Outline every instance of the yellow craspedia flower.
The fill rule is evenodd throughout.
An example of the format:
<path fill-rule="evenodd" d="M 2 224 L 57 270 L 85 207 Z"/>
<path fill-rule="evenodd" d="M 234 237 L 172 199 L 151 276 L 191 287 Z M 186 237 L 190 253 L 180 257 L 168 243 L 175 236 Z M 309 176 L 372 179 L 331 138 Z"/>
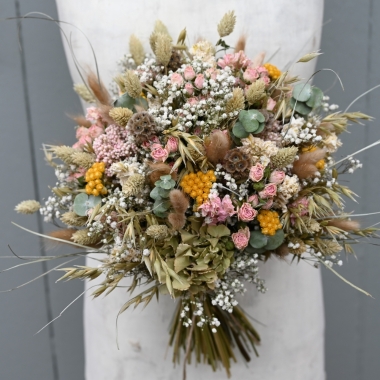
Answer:
<path fill-rule="evenodd" d="M 85 175 L 85 181 L 88 183 L 85 187 L 86 194 L 96 196 L 103 195 L 107 194 L 107 190 L 103 183 L 102 179 L 105 169 L 105 164 L 102 162 L 98 163 L 94 163 L 88 170 Z"/>
<path fill-rule="evenodd" d="M 270 78 L 275 81 L 276 80 L 280 77 L 281 73 L 281 72 L 275 65 L 268 63 L 267 63 L 263 65 L 267 70 Z"/>
<path fill-rule="evenodd" d="M 216 177 L 213 170 L 209 170 L 206 174 L 201 171 L 195 173 L 191 173 L 184 176 L 180 183 L 180 185 L 185 193 L 189 194 L 191 198 L 195 199 L 198 205 L 203 204 L 208 198 L 212 184 L 216 181 Z"/>
<path fill-rule="evenodd" d="M 271 235 L 271 236 L 275 235 L 276 231 L 282 228 L 282 224 L 280 222 L 278 213 L 276 211 L 264 210 L 260 210 L 259 215 L 258 214 L 257 219 L 260 223 L 261 231 L 264 235 Z"/>

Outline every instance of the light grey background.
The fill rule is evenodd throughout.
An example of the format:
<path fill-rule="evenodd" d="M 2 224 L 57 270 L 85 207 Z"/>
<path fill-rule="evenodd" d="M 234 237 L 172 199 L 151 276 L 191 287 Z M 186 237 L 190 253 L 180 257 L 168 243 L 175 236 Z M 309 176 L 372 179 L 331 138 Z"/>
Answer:
<path fill-rule="evenodd" d="M 57 143 L 72 144 L 74 140 L 74 123 L 65 115 L 81 113 L 80 101 L 73 91 L 59 32 L 53 23 L 35 20 L 25 20 L 18 39 L 17 21 L 0 21 L 0 189 L 1 199 L 0 238 L 0 256 L 9 256 L 8 243 L 18 255 L 38 255 L 42 249 L 37 238 L 11 225 L 13 221 L 33 230 L 48 231 L 50 226 L 38 222 L 37 216 L 18 216 L 13 210 L 15 204 L 24 199 L 41 199 L 49 195 L 48 186 L 55 183 L 53 172 L 45 163 L 41 149 L 42 143 Z M 83 283 L 75 282 L 54 284 L 60 273 L 54 273 L 13 292 L 0 294 L 0 380 L 83 380 L 84 358 L 83 351 L 82 304 L 79 300 L 58 320 L 36 336 L 33 335 L 83 291 Z M 328 380 L 372 380 L 380 377 L 380 326 L 379 322 L 380 306 L 379 252 L 377 246 L 361 245 L 357 252 L 357 259 L 349 256 L 340 272 L 354 283 L 370 292 L 376 299 L 370 299 L 352 289 L 329 272 L 323 271 L 326 312 L 326 367 Z M 313 81 L 331 96 L 332 101 L 344 108 L 357 96 L 376 84 L 380 84 L 380 3 L 373 0 L 327 0 L 325 6 L 325 21 L 332 20 L 324 26 L 321 49 L 325 54 L 319 59 L 318 69 L 330 68 L 338 71 L 346 90 L 341 89 L 332 72 L 320 72 Z M 365 168 L 356 172 L 350 185 L 361 197 L 359 205 L 348 201 L 347 208 L 359 213 L 380 210 L 380 150 L 376 148 L 360 156 Z M 57 18 L 54 0 L 0 0 L 0 20 L 38 10 Z M 376 120 L 366 126 L 351 126 L 351 134 L 343 137 L 345 145 L 338 153 L 343 156 L 380 138 L 380 126 Z M 0 289 L 8 289 L 42 274 L 44 269 L 40 263 L 0 274 Z M 380 120 L 380 89 L 356 102 L 352 109 L 367 113 Z M 4 269 L 21 261 L 1 258 L 0 269 Z M 67 252 L 67 248 L 51 249 L 41 246 L 48 255 Z M 376 223 L 380 216 L 366 219 L 362 223 Z M 121 54 L 128 41 L 120 41 Z"/>

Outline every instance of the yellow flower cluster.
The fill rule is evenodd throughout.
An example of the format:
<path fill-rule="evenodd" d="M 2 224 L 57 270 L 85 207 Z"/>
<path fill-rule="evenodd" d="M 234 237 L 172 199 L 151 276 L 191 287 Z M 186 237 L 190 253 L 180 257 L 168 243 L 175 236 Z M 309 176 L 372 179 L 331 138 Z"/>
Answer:
<path fill-rule="evenodd" d="M 107 190 L 102 181 L 102 179 L 105 169 L 105 165 L 102 161 L 101 163 L 94 163 L 91 168 L 88 169 L 85 176 L 85 180 L 87 184 L 85 188 L 87 194 L 96 196 L 103 195 L 107 195 Z"/>
<path fill-rule="evenodd" d="M 316 168 L 321 171 L 325 168 L 325 161 L 323 158 L 315 163 Z M 302 152 L 312 152 L 316 150 L 317 148 L 316 146 L 312 145 L 302 148 Z"/>
<path fill-rule="evenodd" d="M 282 228 L 282 224 L 280 222 L 278 213 L 276 211 L 264 210 L 260 210 L 259 215 L 258 214 L 257 219 L 260 223 L 261 231 L 264 235 L 271 235 L 271 236 L 275 235 L 276 231 Z"/>
<path fill-rule="evenodd" d="M 180 183 L 180 185 L 183 189 L 185 193 L 189 194 L 193 199 L 196 199 L 197 204 L 200 205 L 205 202 L 208 198 L 211 189 L 213 184 L 217 180 L 213 170 L 209 170 L 206 174 L 200 171 L 196 173 L 192 173 L 185 175 Z"/>
<path fill-rule="evenodd" d="M 273 80 L 276 80 L 280 77 L 281 73 L 281 72 L 276 66 L 269 63 L 267 63 L 263 65 L 267 70 L 270 78 Z"/>

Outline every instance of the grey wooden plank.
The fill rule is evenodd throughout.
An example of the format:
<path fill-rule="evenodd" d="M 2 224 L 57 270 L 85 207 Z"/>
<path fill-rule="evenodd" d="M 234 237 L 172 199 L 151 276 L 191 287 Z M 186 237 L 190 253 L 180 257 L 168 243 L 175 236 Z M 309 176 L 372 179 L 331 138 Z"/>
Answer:
<path fill-rule="evenodd" d="M 326 315 L 326 367 L 328 379 L 367 380 L 378 378 L 380 363 L 376 359 L 380 348 L 379 337 L 378 315 L 380 304 L 368 298 L 342 283 L 330 273 L 323 272 Z M 356 96 L 370 88 L 372 83 L 380 83 L 376 65 L 378 61 L 378 42 L 376 37 L 371 38 L 370 16 L 375 20 L 379 16 L 378 5 L 372 1 L 345 1 L 344 6 L 337 0 L 326 1 L 325 20 L 332 19 L 332 23 L 325 26 L 322 39 L 322 51 L 326 54 L 319 59 L 318 68 L 329 67 L 337 70 L 345 85 L 344 93 L 336 85 L 330 92 L 331 99 L 344 109 Z M 347 209 L 353 209 L 356 213 L 369 212 L 379 208 L 379 175 L 378 162 L 380 155 L 380 150 L 376 148 L 359 156 L 365 167 L 348 179 L 353 190 L 361 196 L 359 205 L 347 201 Z M 376 273 L 379 263 L 378 248 L 363 244 L 357 251 L 358 260 L 352 257 L 349 258 L 340 272 L 354 283 L 369 291 L 376 297 L 380 292 L 380 288 Z M 364 127 L 352 126 L 351 134 L 343 137 L 344 146 L 340 151 L 343 156 L 358 149 L 379 138 L 379 129 L 376 121 Z M 352 109 L 368 113 L 379 119 L 379 109 L 377 105 L 380 98 L 379 93 L 374 93 L 358 101 Z M 319 76 L 315 82 L 322 88 L 328 88 L 331 83 L 331 77 Z M 370 224 L 380 218 L 373 217 L 363 220 L 363 224 Z M 372 23 L 372 35 L 376 36 L 376 22 Z"/>
<path fill-rule="evenodd" d="M 24 46 L 27 69 L 28 85 L 31 93 L 30 100 L 34 138 L 34 149 L 39 153 L 36 157 L 37 167 L 37 180 L 42 198 L 51 195 L 48 186 L 54 185 L 56 181 L 53 170 L 46 166 L 41 149 L 42 143 L 54 143 L 71 145 L 75 139 L 74 122 L 68 118 L 67 114 L 77 114 L 82 112 L 79 100 L 73 91 L 71 79 L 67 66 L 59 30 L 54 23 L 35 20 L 26 20 L 24 24 Z M 54 330 L 54 346 L 56 350 L 59 379 L 83 379 L 84 366 L 83 341 L 82 302 L 79 300 L 58 320 L 51 325 Z M 55 283 L 60 274 L 54 272 L 49 278 L 50 303 L 53 317 L 58 316 L 61 311 L 83 291 L 83 282 Z M 55 2 L 46 0 L 38 0 L 28 1 L 24 0 L 20 2 L 22 15 L 36 10 L 47 14 L 53 18 L 57 18 Z M 47 253 L 58 255 L 69 251 L 67 247 L 59 247 Z M 44 223 L 43 228 L 45 232 L 56 228 Z M 77 265 L 84 262 L 78 260 Z M 48 334 L 47 330 L 40 334 Z"/>
<path fill-rule="evenodd" d="M 18 48 L 17 31 L 15 22 L 0 22 L 1 36 L 0 45 L 2 53 L 0 59 L 0 100 L 1 123 L 0 158 L 3 163 L 1 170 L 0 190 L 3 195 L 1 202 L 2 217 L 0 221 L 1 256 L 11 255 L 6 244 L 10 244 L 18 254 L 32 255 L 39 253 L 39 239 L 24 239 L 20 230 L 10 224 L 11 219 L 29 228 L 33 228 L 37 221 L 37 217 L 23 218 L 15 214 L 13 207 L 21 200 L 34 197 L 33 179 L 23 92 L 23 84 L 21 58 Z M 53 371 L 49 349 L 49 338 L 45 335 L 33 336 L 39 327 L 47 322 L 45 296 L 42 282 L 36 282 L 27 287 L 10 293 L 1 293 L 1 318 L 0 329 L 1 353 L 0 358 L 1 378 L 7 380 L 31 378 L 38 379 L 53 379 Z M 1 274 L 0 281 L 1 289 L 11 288 L 42 274 L 41 265 L 35 265 L 30 267 L 11 272 Z M 15 16 L 15 6 L 14 1 L 1 1 L 1 11 L 2 17 Z M 2 269 L 19 262 L 15 260 L 2 260 L 0 264 Z"/>

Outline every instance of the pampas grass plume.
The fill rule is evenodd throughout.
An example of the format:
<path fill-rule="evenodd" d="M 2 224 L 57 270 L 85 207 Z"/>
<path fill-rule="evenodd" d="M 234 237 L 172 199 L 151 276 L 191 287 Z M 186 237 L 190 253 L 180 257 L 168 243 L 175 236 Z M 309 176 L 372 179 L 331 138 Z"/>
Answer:
<path fill-rule="evenodd" d="M 176 189 L 175 189 L 171 191 L 169 195 L 170 201 L 176 213 L 179 213 L 184 214 L 187 209 L 189 206 L 189 201 L 185 194 L 180 190 Z"/>
<path fill-rule="evenodd" d="M 88 84 L 98 102 L 101 104 L 105 105 L 109 105 L 113 102 L 112 101 L 111 97 L 106 88 L 104 85 L 93 72 L 90 72 L 87 78 Z"/>
<path fill-rule="evenodd" d="M 247 39 L 246 35 L 241 35 L 238 40 L 235 46 L 235 53 L 237 53 L 241 51 L 245 51 L 246 43 Z"/>
<path fill-rule="evenodd" d="M 319 160 L 323 159 L 326 153 L 324 149 L 316 149 L 315 151 L 302 153 L 297 161 L 294 162 L 292 172 L 297 175 L 301 179 L 305 179 L 310 177 L 314 175 L 318 170 L 315 165 Z"/>
<path fill-rule="evenodd" d="M 360 229 L 360 223 L 356 221 L 344 219 L 333 219 L 329 221 L 327 225 L 330 226 L 336 227 L 340 229 L 348 232 L 351 231 L 356 231 Z"/>
<path fill-rule="evenodd" d="M 185 226 L 186 220 L 185 214 L 174 213 L 170 213 L 168 216 L 168 220 L 171 224 L 174 230 L 179 230 L 183 228 Z"/>

